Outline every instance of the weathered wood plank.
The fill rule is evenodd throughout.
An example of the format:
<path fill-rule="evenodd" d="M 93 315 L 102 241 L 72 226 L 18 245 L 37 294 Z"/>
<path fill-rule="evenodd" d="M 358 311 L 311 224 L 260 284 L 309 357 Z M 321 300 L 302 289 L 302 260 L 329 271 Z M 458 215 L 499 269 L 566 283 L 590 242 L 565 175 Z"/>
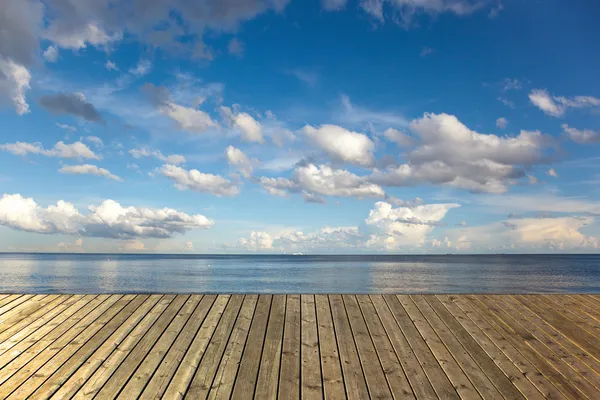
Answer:
<path fill-rule="evenodd" d="M 266 334 L 258 374 L 254 397 L 262 399 L 277 399 L 280 365 L 283 342 L 283 334 L 286 312 L 286 295 L 274 295 L 272 301 Z"/>
<path fill-rule="evenodd" d="M 242 400 L 253 398 L 254 394 L 266 331 L 272 300 L 272 295 L 260 295 L 256 307 L 240 363 L 231 398 Z"/>
<path fill-rule="evenodd" d="M 345 391 L 340 360 L 329 300 L 328 295 L 315 295 L 316 313 L 318 324 L 319 351 L 323 385 L 323 393 L 325 399 L 336 399 L 345 398 Z"/>
<path fill-rule="evenodd" d="M 314 295 L 301 295 L 301 337 L 301 394 L 303 399 L 312 399 L 317 400 L 323 398 L 323 392 L 319 348 L 319 342 L 317 328 L 317 320 Z"/>
<path fill-rule="evenodd" d="M 8 329 L 33 314 L 47 305 L 52 303 L 56 299 L 61 297 L 61 295 L 48 295 L 44 296 L 40 295 L 41 296 L 36 296 L 6 312 L 0 316 L 0 333 L 4 333 Z"/>
<path fill-rule="evenodd" d="M 300 370 L 301 366 L 300 359 L 301 311 L 299 295 L 286 295 L 286 310 L 282 352 L 281 357 L 281 364 L 279 380 L 279 398 L 286 399 L 299 399 L 300 395 Z"/>

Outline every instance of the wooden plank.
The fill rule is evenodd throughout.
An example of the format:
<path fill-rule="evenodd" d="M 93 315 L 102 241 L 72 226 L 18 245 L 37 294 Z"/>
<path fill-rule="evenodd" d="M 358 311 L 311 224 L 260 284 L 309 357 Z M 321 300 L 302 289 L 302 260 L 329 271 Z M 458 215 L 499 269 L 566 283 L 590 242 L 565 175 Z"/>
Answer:
<path fill-rule="evenodd" d="M 418 360 L 401 330 L 397 324 L 389 308 L 381 295 L 371 295 L 370 298 L 373 309 L 370 308 L 366 302 L 361 302 L 361 297 L 359 297 L 359 302 L 370 330 L 373 328 L 369 327 L 378 323 L 376 321 L 370 322 L 370 314 L 376 314 L 384 330 L 382 334 L 386 334 L 408 380 L 416 398 L 421 399 L 429 399 L 437 397 L 434 390 Z M 384 371 L 386 370 L 384 365 Z"/>
<path fill-rule="evenodd" d="M 520 371 L 517 367 L 484 332 L 481 328 L 464 313 L 457 304 L 450 300 L 449 296 L 438 295 L 437 298 L 449 312 L 481 347 L 486 353 L 503 372 L 506 376 L 520 391 L 526 399 L 541 399 L 545 398 L 532 382 L 527 379 L 524 372 Z"/>
<path fill-rule="evenodd" d="M 158 295 L 159 299 L 133 329 L 130 333 L 110 354 L 98 367 L 88 379 L 82 384 L 73 397 L 73 399 L 86 399 L 94 397 L 122 362 L 135 347 L 145 334 L 160 316 L 172 301 L 175 296 L 168 296 Z M 156 299 L 153 297 L 150 304 Z"/>
<path fill-rule="evenodd" d="M 42 327 L 49 321 L 78 301 L 84 297 L 81 295 L 67 295 L 57 297 L 54 302 L 39 310 L 35 313 L 15 324 L 0 335 L 0 355 L 16 345 L 22 340 L 33 334 L 38 328 Z"/>
<path fill-rule="evenodd" d="M 515 296 L 515 298 L 536 314 L 544 319 L 544 321 L 567 337 L 595 358 L 600 359 L 600 341 L 591 334 L 584 330 L 579 328 L 573 321 L 561 315 L 557 312 L 541 304 L 532 297 L 524 296 Z"/>
<path fill-rule="evenodd" d="M 394 398 L 415 398 L 409 382 L 402 368 L 402 364 L 398 358 L 373 304 L 368 295 L 357 295 L 356 298 L 360 307 L 360 310 L 366 324 L 367 331 L 367 335 L 370 336 L 385 376 L 390 391 Z M 359 339 L 355 334 L 355 339 Z M 348 310 L 348 302 L 346 306 Z M 367 369 L 364 368 L 366 374 Z"/>
<path fill-rule="evenodd" d="M 510 315 L 531 333 L 536 339 L 543 343 L 558 357 L 585 378 L 593 385 L 600 390 L 600 375 L 596 374 L 595 370 L 586 364 L 583 360 L 595 360 L 573 343 L 546 324 L 534 313 L 515 299 L 509 296 L 494 296 L 493 299 L 499 307 L 505 307 L 505 310 L 510 311 Z"/>
<path fill-rule="evenodd" d="M 323 395 L 322 378 L 320 365 L 319 342 L 317 327 L 317 321 L 314 295 L 301 295 L 301 331 L 302 335 L 301 340 L 301 393 L 303 399 L 322 399 Z"/>
<path fill-rule="evenodd" d="M 451 354 L 464 373 L 483 398 L 501 398 L 502 396 L 474 359 L 457 338 L 444 323 L 427 302 L 423 296 L 410 296 L 414 303 L 418 308 L 422 315 Z M 483 363 L 492 362 L 487 355 L 479 353 L 482 356 L 480 362 Z M 521 393 L 515 390 L 517 398 L 522 398 Z M 464 329 L 458 333 L 465 333 Z M 488 359 L 484 361 L 484 357 Z M 493 368 L 497 368 L 494 364 Z"/>
<path fill-rule="evenodd" d="M 9 379 L 2 388 L 6 387 L 19 388 L 10 395 L 15 398 L 27 398 L 38 386 L 44 382 L 49 375 L 59 368 L 61 364 L 54 362 L 54 357 L 61 354 L 57 359 L 62 357 L 65 353 L 60 354 L 66 347 L 70 350 L 79 347 L 85 343 L 80 339 L 88 339 L 88 335 L 82 336 L 86 332 L 91 332 L 95 333 L 105 321 L 115 315 L 131 301 L 134 296 L 128 296 L 112 295 L 82 319 L 73 326 L 72 326 L 61 336 Z M 5 397 L 4 393 L 0 388 L 0 398 Z M 41 374 L 37 374 L 41 369 Z"/>
<path fill-rule="evenodd" d="M 583 329 L 595 337 L 596 341 L 600 341 L 600 324 L 593 318 L 584 313 L 582 313 L 577 304 L 571 299 L 566 296 L 554 295 L 546 296 L 537 297 L 538 304 L 543 304 L 564 316 L 575 323 L 579 329 Z"/>
<path fill-rule="evenodd" d="M 600 322 L 600 307 L 588 301 L 584 296 L 578 295 L 569 295 L 573 300 L 578 303 L 580 310 L 584 312 L 589 316 L 599 322 Z"/>
<path fill-rule="evenodd" d="M 344 382 L 348 399 L 364 399 L 369 397 L 367 386 L 360 361 L 347 314 L 341 295 L 330 295 L 329 297 L 339 354 L 341 362 Z"/>
<path fill-rule="evenodd" d="M 286 307 L 285 322 L 281 360 L 281 365 L 279 381 L 279 398 L 288 399 L 300 399 L 300 370 L 301 366 L 300 357 L 301 325 L 301 315 L 300 295 L 286 295 Z"/>
<path fill-rule="evenodd" d="M 184 357 L 187 350 L 211 308 L 217 297 L 216 295 L 205 295 L 200 302 L 188 320 L 182 331 L 169 350 L 152 378 L 142 393 L 139 399 L 160 399 L 164 393 L 168 385 Z"/>
<path fill-rule="evenodd" d="M 489 319 L 496 320 L 501 328 L 505 331 L 504 335 L 521 353 L 525 355 L 536 368 L 543 374 L 562 392 L 565 397 L 573 399 L 578 399 L 582 397 L 582 393 L 573 386 L 556 368 L 557 361 L 555 357 L 532 335 L 518 324 L 513 322 L 511 317 L 483 296 L 465 296 L 469 302 L 480 314 Z"/>
<path fill-rule="evenodd" d="M 0 333 L 2 333 L 24 319 L 25 319 L 50 303 L 57 299 L 61 295 L 35 295 L 34 297 L 0 316 Z"/>
<path fill-rule="evenodd" d="M 163 313 L 159 317 L 149 330 L 145 334 L 106 382 L 94 398 L 99 400 L 116 398 L 124 387 L 128 380 L 144 359 L 169 325 L 180 313 L 183 307 L 189 298 L 189 295 L 169 295 L 174 297 Z M 180 317 L 186 319 L 192 311 L 188 307 Z M 190 307 L 196 306 L 192 304 Z"/>
<path fill-rule="evenodd" d="M 447 399 L 460 399 L 456 388 L 445 373 L 427 343 L 424 337 L 422 336 L 405 309 L 395 295 L 384 295 L 384 299 L 411 347 L 421 366 L 427 375 L 432 386 L 440 398 Z"/>
<path fill-rule="evenodd" d="M 352 333 L 357 349 L 368 390 L 371 398 L 386 399 L 392 399 L 393 397 L 376 350 L 357 301 L 355 295 L 343 295 L 342 298 L 349 320 Z M 410 391 L 410 397 L 414 397 Z"/>
<path fill-rule="evenodd" d="M 145 352 L 140 349 L 140 354 L 143 359 L 133 374 L 128 378 L 129 380 L 121 390 L 121 392 L 132 398 L 138 398 L 154 374 L 156 370 L 173 343 L 176 339 L 203 297 L 200 295 L 192 295 L 187 297 L 180 295 L 176 298 L 186 299 L 184 303 L 171 321 L 166 323 L 168 325 L 155 343 L 151 348 L 147 348 Z M 155 326 L 159 325 L 161 321 L 156 321 Z M 150 335 L 149 331 L 145 337 Z M 169 312 L 166 310 L 163 315 Z M 133 367 L 127 368 L 133 370 Z"/>
<path fill-rule="evenodd" d="M 476 399 L 480 399 L 481 397 L 476 389 L 460 366 L 446 347 L 444 343 L 436 333 L 435 329 L 431 326 L 421 311 L 408 295 L 400 295 L 396 296 L 428 346 L 449 379 L 453 384 L 456 390 L 462 398 Z"/>
<path fill-rule="evenodd" d="M 29 379 L 26 385 L 21 386 L 17 392 L 12 394 L 11 398 L 19 399 L 25 393 L 29 393 L 30 388 L 25 389 L 27 385 L 32 388 L 37 387 L 30 396 L 34 399 L 49 398 L 88 358 L 142 303 L 147 299 L 148 295 L 140 295 L 134 297 L 115 314 L 111 315 L 110 310 L 93 323 L 76 338 L 66 346 L 45 365 L 36 372 L 33 378 Z M 39 378 L 39 383 L 34 382 Z"/>
<path fill-rule="evenodd" d="M 166 399 L 179 399 L 183 398 L 198 366 L 203 358 L 206 349 L 230 299 L 230 295 L 219 295 L 213 304 L 209 312 L 193 340 L 175 374 L 166 389 L 163 397 Z"/>
<path fill-rule="evenodd" d="M 68 380 L 63 383 L 53 396 L 56 398 L 72 398 L 76 393 L 88 380 L 107 360 L 115 350 L 124 343 L 132 332 L 145 317 L 150 314 L 151 310 L 162 297 L 162 295 L 151 295 L 146 300 L 91 356 L 86 360 Z"/>
<path fill-rule="evenodd" d="M 264 343 L 272 299 L 272 295 L 260 295 L 257 303 L 256 308 L 250 328 L 234 385 L 231 398 L 234 399 L 245 400 L 253 397 Z"/>
<path fill-rule="evenodd" d="M 258 295 L 246 295 L 228 343 L 226 347 L 210 391 L 208 398 L 225 400 L 230 398 L 248 335 L 258 299 Z"/>
<path fill-rule="evenodd" d="M 436 297 L 432 295 L 421 296 L 435 312 L 468 353 L 475 362 L 502 395 L 503 397 L 513 399 L 526 399 L 523 395 L 494 362 L 491 358 L 478 343 L 461 324 L 444 306 Z"/>
<path fill-rule="evenodd" d="M 315 295 L 316 314 L 317 318 L 320 361 L 323 385 L 323 394 L 325 399 L 340 399 L 346 397 L 342 373 L 341 365 L 336 338 L 328 296 L 324 295 Z"/>
<path fill-rule="evenodd" d="M 29 340 L 20 343 L 0 357 L 0 385 L 6 386 L 10 385 L 15 388 L 32 374 L 55 354 L 81 331 L 121 297 L 105 295 L 100 296 L 90 295 L 83 300 L 79 302 L 49 322 L 44 328 L 35 332 Z"/>
<path fill-rule="evenodd" d="M 14 301 L 25 295 L 22 294 L 12 294 L 8 296 L 1 299 L 0 302 L 0 310 L 4 309 L 5 306 Z"/>
<path fill-rule="evenodd" d="M 0 307 L 0 322 L 3 321 L 12 314 L 11 311 L 15 309 L 19 310 L 21 306 L 22 307 L 26 307 L 28 302 L 33 301 L 36 295 L 23 295 L 17 296 L 11 301 Z"/>
<path fill-rule="evenodd" d="M 277 399 L 280 365 L 282 349 L 284 329 L 284 325 L 286 314 L 286 295 L 274 295 L 272 301 L 262 354 L 257 379 L 254 397 L 261 399 Z"/>
<path fill-rule="evenodd" d="M 232 295 L 230 300 L 207 348 L 200 364 L 197 369 L 186 394 L 184 398 L 191 399 L 197 399 L 206 398 L 211 388 L 217 370 L 235 323 L 239 314 L 244 297 L 243 295 Z"/>

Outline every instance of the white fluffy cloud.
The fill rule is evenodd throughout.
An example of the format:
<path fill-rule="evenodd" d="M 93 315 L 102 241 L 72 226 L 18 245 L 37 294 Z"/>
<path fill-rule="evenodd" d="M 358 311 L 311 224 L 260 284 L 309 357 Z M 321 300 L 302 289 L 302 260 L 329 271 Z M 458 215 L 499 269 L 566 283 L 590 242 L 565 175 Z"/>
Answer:
<path fill-rule="evenodd" d="M 100 159 L 101 157 L 95 154 L 88 146 L 81 142 L 75 142 L 71 144 L 66 144 L 59 140 L 52 149 L 46 149 L 39 143 L 30 143 L 24 142 L 8 143 L 0 146 L 0 150 L 7 151 L 15 155 L 24 156 L 28 154 L 33 154 L 54 157 L 71 159 L 75 158 L 84 159 Z"/>
<path fill-rule="evenodd" d="M 57 61 L 58 59 L 58 50 L 56 46 L 50 46 L 44 51 L 43 55 L 46 60 L 47 61 L 52 63 Z"/>
<path fill-rule="evenodd" d="M 502 137 L 490 134 L 482 134 L 471 130 L 463 124 L 454 116 L 446 114 L 434 114 L 426 113 L 423 118 L 412 121 L 410 128 L 416 139 L 420 141 L 406 156 L 409 163 L 390 167 L 385 170 L 375 170 L 370 178 L 372 182 L 386 186 L 409 186 L 423 183 L 442 184 L 480 192 L 501 193 L 507 191 L 507 185 L 525 176 L 524 169 L 534 164 L 544 162 L 547 149 L 550 144 L 550 139 L 539 132 L 522 131 L 517 137 Z"/>
<path fill-rule="evenodd" d="M 403 132 L 393 128 L 388 128 L 383 132 L 383 136 L 388 140 L 395 143 L 400 146 L 405 147 L 411 146 L 413 143 L 413 139 L 408 135 Z"/>
<path fill-rule="evenodd" d="M 554 168 L 550 168 L 547 172 L 548 175 L 552 177 L 558 177 L 558 175 Z"/>
<path fill-rule="evenodd" d="M 244 153 L 239 149 L 232 146 L 228 146 L 226 150 L 226 157 L 229 165 L 234 167 L 246 178 L 251 178 L 254 166 L 258 164 L 258 160 L 254 159 L 251 159 Z"/>
<path fill-rule="evenodd" d="M 218 175 L 203 173 L 195 169 L 189 171 L 177 166 L 169 164 L 164 164 L 158 171 L 159 173 L 173 181 L 176 188 L 180 190 L 190 190 L 200 192 L 209 193 L 219 197 L 224 196 L 232 197 L 238 195 L 240 191 L 239 185 Z"/>
<path fill-rule="evenodd" d="M 418 245 L 423 244 L 427 235 L 430 234 L 445 216 L 450 209 L 461 206 L 457 204 L 440 204 L 418 205 L 411 207 L 402 207 L 394 208 L 390 203 L 384 202 L 377 202 L 365 221 L 367 225 L 374 228 L 375 232 L 370 235 L 366 245 L 370 247 L 393 249 L 403 245 Z"/>
<path fill-rule="evenodd" d="M 191 215 L 168 208 L 157 209 L 138 207 L 124 207 L 113 200 L 105 200 L 99 206 L 88 206 L 89 213 L 83 215 L 73 204 L 60 200 L 56 204 L 44 208 L 40 206 L 31 198 L 25 198 L 18 194 L 4 194 L 0 200 L 0 224 L 16 230 L 49 234 L 55 233 L 84 236 L 123 239 L 146 238 L 169 238 L 176 234 L 183 234 L 192 229 L 203 229 L 210 228 L 214 222 L 199 214 Z"/>
<path fill-rule="evenodd" d="M 220 111 L 227 123 L 237 129 L 240 133 L 243 140 L 249 142 L 264 143 L 264 139 L 261 124 L 248 113 L 232 111 L 230 107 L 221 106 Z"/>
<path fill-rule="evenodd" d="M 270 194 L 281 196 L 286 196 L 290 193 L 304 192 L 306 194 L 342 197 L 356 197 L 361 198 L 370 197 L 381 198 L 385 197 L 385 192 L 381 187 L 368 181 L 365 177 L 360 177 L 348 171 L 340 169 L 334 169 L 326 165 L 320 165 L 308 164 L 296 167 L 292 179 L 282 178 L 272 178 L 262 177 L 258 180 L 262 187 Z M 315 200 L 315 196 L 308 196 L 308 200 Z"/>
<path fill-rule="evenodd" d="M 113 180 L 118 181 L 122 181 L 121 178 L 113 174 L 105 168 L 100 168 L 94 165 L 85 164 L 81 165 L 64 166 L 58 170 L 63 174 L 88 175 L 92 175 L 101 176 Z"/>
<path fill-rule="evenodd" d="M 325 227 L 314 232 L 306 233 L 297 230 L 280 232 L 274 236 L 266 232 L 252 231 L 248 238 L 242 238 L 238 240 L 236 247 L 249 251 L 313 251 L 317 250 L 326 251 L 337 250 L 347 248 L 356 248 L 356 245 L 360 243 L 362 236 L 357 227 Z"/>
<path fill-rule="evenodd" d="M 323 125 L 318 128 L 307 125 L 302 129 L 302 133 L 308 137 L 310 141 L 328 154 L 333 160 L 357 165 L 365 167 L 373 165 L 374 161 L 374 153 L 375 145 L 368 136 L 360 133 L 349 131 L 337 125 Z"/>
<path fill-rule="evenodd" d="M 3 97 L 5 98 L 13 104 L 18 115 L 22 115 L 29 112 L 29 107 L 24 94 L 30 89 L 30 84 L 31 76 L 28 69 L 10 59 L 5 59 L 0 53 L 0 102 L 3 102 Z"/>
<path fill-rule="evenodd" d="M 248 238 L 242 238 L 238 240 L 238 246 L 243 248 L 249 251 L 254 251 L 269 250 L 273 248 L 273 237 L 265 232 L 256 231 L 252 231 Z"/>
<path fill-rule="evenodd" d="M 600 107 L 600 99 L 590 96 L 577 96 L 569 98 L 561 96 L 556 96 L 552 95 L 545 89 L 534 89 L 529 93 L 529 98 L 532 103 L 541 110 L 548 115 L 556 117 L 560 117 L 564 115 L 568 108 L 579 108 Z"/>
<path fill-rule="evenodd" d="M 164 162 L 171 164 L 182 164 L 186 162 L 186 160 L 184 156 L 176 154 L 173 154 L 165 156 L 161 151 L 157 150 L 150 150 L 146 148 L 138 148 L 129 150 L 129 154 L 133 157 L 137 159 L 152 157 Z"/>
<path fill-rule="evenodd" d="M 587 129 L 581 130 L 575 128 L 569 127 L 567 124 L 563 124 L 562 127 L 565 135 L 575 142 L 581 144 L 600 143 L 600 133 L 592 130 Z"/>
<path fill-rule="evenodd" d="M 123 37 L 119 31 L 112 34 L 108 34 L 102 27 L 95 23 L 88 23 L 70 31 L 65 31 L 61 25 L 57 23 L 52 23 L 44 33 L 44 38 L 49 40 L 64 48 L 75 50 L 86 48 L 88 44 L 96 47 L 108 45 L 112 42 L 118 41 Z"/>

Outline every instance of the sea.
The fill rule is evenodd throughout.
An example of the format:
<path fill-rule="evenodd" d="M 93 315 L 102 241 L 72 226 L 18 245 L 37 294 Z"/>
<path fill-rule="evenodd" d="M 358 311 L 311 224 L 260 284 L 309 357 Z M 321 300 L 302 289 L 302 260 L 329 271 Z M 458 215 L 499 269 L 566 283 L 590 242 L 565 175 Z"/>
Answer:
<path fill-rule="evenodd" d="M 0 293 L 294 293 L 600 293 L 600 255 L 206 255 L 110 254 L 46 254 L 0 253 Z"/>

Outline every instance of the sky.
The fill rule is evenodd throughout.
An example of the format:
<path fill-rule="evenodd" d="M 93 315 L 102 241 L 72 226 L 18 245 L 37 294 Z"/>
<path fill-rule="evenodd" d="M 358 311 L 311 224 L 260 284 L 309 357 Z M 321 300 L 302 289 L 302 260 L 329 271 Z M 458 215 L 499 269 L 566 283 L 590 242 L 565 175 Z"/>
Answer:
<path fill-rule="evenodd" d="M 600 4 L 596 1 L 449 0 L 3 0 L 0 9 L 0 251 L 51 252 L 242 253 L 598 253 L 600 245 L 600 53 L 598 48 Z"/>

